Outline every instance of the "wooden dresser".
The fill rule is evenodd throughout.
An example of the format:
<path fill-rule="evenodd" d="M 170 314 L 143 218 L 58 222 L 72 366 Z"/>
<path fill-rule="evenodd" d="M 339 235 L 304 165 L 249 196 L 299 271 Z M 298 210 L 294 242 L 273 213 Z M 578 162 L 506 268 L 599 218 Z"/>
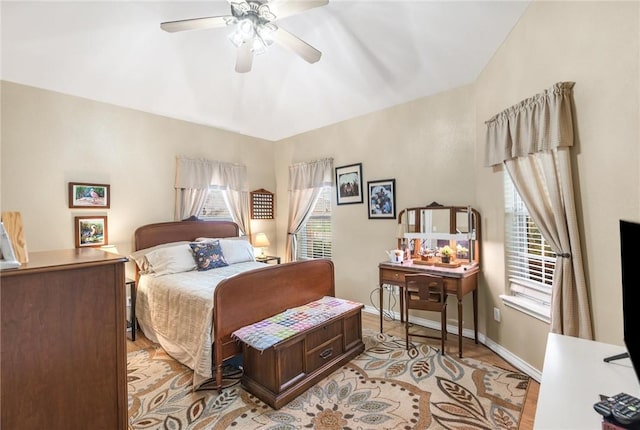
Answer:
<path fill-rule="evenodd" d="M 127 426 L 126 348 L 125 335 L 125 257 L 90 248 L 29 253 L 29 262 L 20 268 L 0 272 L 0 307 L 1 329 L 0 338 L 1 376 L 0 387 L 1 418 L 0 427 L 4 429 L 86 429 L 125 430 Z"/>

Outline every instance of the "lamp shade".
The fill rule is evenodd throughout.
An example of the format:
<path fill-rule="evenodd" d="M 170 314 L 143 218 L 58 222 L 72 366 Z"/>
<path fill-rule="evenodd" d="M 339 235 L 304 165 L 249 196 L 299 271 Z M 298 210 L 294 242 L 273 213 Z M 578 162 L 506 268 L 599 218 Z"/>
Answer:
<path fill-rule="evenodd" d="M 257 233 L 254 238 L 253 245 L 255 247 L 267 247 L 271 244 L 270 243 L 265 233 Z"/>

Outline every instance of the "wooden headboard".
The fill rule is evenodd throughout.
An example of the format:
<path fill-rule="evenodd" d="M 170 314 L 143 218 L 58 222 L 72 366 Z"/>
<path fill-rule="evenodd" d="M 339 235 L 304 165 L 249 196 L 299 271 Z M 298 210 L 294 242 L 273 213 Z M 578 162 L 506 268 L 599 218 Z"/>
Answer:
<path fill-rule="evenodd" d="M 134 236 L 135 240 L 134 247 L 136 251 L 165 243 L 181 241 L 192 241 L 199 237 L 221 238 L 224 237 L 237 237 L 239 234 L 239 229 L 237 223 L 226 221 L 179 221 L 177 222 L 167 222 L 144 225 L 135 230 Z"/>

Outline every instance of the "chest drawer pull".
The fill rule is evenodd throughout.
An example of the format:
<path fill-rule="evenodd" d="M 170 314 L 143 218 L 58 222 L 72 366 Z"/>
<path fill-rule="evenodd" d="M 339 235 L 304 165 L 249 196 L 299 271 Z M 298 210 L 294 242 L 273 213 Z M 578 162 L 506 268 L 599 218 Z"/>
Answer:
<path fill-rule="evenodd" d="M 333 353 L 333 347 L 329 347 L 321 352 L 319 355 L 320 358 L 325 359 L 329 358 Z"/>

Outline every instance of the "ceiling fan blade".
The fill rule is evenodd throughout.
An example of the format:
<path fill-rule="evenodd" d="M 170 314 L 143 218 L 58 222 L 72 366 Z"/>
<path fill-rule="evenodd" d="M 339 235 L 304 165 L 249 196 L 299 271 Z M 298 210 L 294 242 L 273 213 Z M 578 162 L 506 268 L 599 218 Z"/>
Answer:
<path fill-rule="evenodd" d="M 243 43 L 238 49 L 237 57 L 236 62 L 235 71 L 239 73 L 246 73 L 250 71 L 252 67 L 253 54 L 251 50 L 252 40 Z"/>
<path fill-rule="evenodd" d="M 210 28 L 222 27 L 232 23 L 236 20 L 234 16 L 217 16 L 213 17 L 208 17 L 166 22 L 161 23 L 159 27 L 168 32 L 173 32 L 189 30 L 207 29 Z"/>
<path fill-rule="evenodd" d="M 329 3 L 329 0 L 271 0 L 268 4 L 270 10 L 276 17 L 276 19 L 280 19 L 292 15 L 317 7 L 323 6 Z"/>
<path fill-rule="evenodd" d="M 320 60 L 322 53 L 313 47 L 289 32 L 280 27 L 269 36 L 277 43 L 293 51 L 309 63 L 314 63 Z"/>

